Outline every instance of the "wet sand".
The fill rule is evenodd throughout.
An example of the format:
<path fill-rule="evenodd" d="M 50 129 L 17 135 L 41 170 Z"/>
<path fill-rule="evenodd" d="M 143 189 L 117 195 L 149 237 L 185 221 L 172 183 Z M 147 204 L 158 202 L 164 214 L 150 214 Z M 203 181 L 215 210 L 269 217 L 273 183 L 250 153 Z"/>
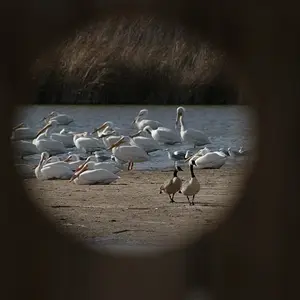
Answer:
<path fill-rule="evenodd" d="M 195 200 L 195 206 L 189 206 L 186 197 L 181 194 L 175 194 L 175 203 L 170 203 L 167 194 L 159 194 L 159 188 L 165 180 L 172 177 L 172 171 L 124 171 L 120 173 L 121 179 L 110 185 L 81 186 L 61 180 L 41 181 L 34 179 L 24 180 L 26 188 L 33 197 L 34 201 L 43 207 L 63 230 L 72 234 L 81 239 L 99 241 L 112 244 L 125 243 L 143 245 L 168 246 L 183 243 L 195 234 L 212 227 L 223 217 L 233 205 L 245 174 L 245 169 L 241 166 L 225 166 L 218 170 L 195 170 L 195 173 L 201 184 L 201 189 Z M 190 176 L 187 167 L 179 176 L 184 180 L 188 180 Z"/>

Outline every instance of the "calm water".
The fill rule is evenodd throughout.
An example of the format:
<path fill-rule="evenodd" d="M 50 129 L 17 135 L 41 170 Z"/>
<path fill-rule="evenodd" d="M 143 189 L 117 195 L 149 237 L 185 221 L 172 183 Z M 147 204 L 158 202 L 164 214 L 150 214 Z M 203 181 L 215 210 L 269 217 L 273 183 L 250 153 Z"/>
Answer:
<path fill-rule="evenodd" d="M 95 105 L 91 106 L 33 106 L 27 107 L 17 114 L 17 119 L 21 120 L 30 126 L 35 128 L 40 129 L 42 125 L 40 119 L 52 111 L 56 111 L 68 114 L 74 118 L 75 122 L 63 127 L 79 132 L 86 131 L 90 132 L 96 127 L 107 121 L 112 121 L 117 127 L 128 128 L 130 131 L 130 125 L 134 118 L 141 109 L 146 108 L 150 111 L 147 118 L 160 121 L 165 126 L 174 129 L 176 114 L 176 106 L 111 106 L 106 106 Z M 253 126 L 252 112 L 246 107 L 234 106 L 185 106 L 186 110 L 185 119 L 186 126 L 201 130 L 211 138 L 212 144 L 208 147 L 212 149 L 217 149 L 221 147 L 237 149 L 242 145 L 247 149 L 252 148 L 254 140 L 252 128 Z M 167 153 L 163 151 L 158 151 L 150 154 L 152 158 L 150 162 L 140 163 L 135 165 L 135 169 L 151 169 L 164 168 L 172 166 L 172 162 L 167 159 Z M 180 150 L 191 148 L 189 145 L 176 145 L 172 146 L 168 146 L 169 149 Z"/>

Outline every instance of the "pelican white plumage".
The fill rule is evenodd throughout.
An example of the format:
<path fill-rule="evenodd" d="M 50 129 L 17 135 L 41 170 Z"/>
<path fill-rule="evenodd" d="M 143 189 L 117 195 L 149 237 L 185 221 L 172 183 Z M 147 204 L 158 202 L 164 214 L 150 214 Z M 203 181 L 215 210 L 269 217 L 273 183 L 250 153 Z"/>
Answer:
<path fill-rule="evenodd" d="M 70 180 L 70 182 L 75 181 L 73 182 L 79 185 L 91 185 L 100 184 L 104 185 L 109 184 L 115 181 L 120 178 L 119 176 L 105 169 L 90 169 L 94 167 L 91 163 L 87 162 L 88 163 L 83 164 L 75 173 Z"/>
<path fill-rule="evenodd" d="M 103 143 L 106 148 L 108 148 L 113 144 L 118 141 L 121 137 L 122 136 L 116 135 L 115 131 L 110 131 L 106 132 L 106 131 L 99 134 L 98 137 L 101 138 Z"/>
<path fill-rule="evenodd" d="M 63 143 L 65 147 L 69 148 L 74 147 L 74 140 L 73 142 L 74 133 L 72 132 L 70 132 L 64 128 L 59 132 L 54 132 L 51 134 L 51 138 L 55 140 L 59 141 Z M 56 120 L 52 120 L 54 121 L 51 121 L 54 128 L 58 126 L 59 125 L 57 121 Z"/>
<path fill-rule="evenodd" d="M 227 159 L 227 155 L 224 152 L 220 151 L 216 151 L 212 152 L 209 152 L 204 155 L 199 157 L 195 159 L 194 158 L 190 159 L 190 162 L 195 166 L 198 168 L 203 169 L 218 169 L 222 167 L 225 163 Z"/>
<path fill-rule="evenodd" d="M 181 139 L 179 135 L 175 132 L 168 128 L 164 127 L 158 127 L 157 129 L 153 129 L 149 126 L 145 126 L 143 129 L 144 132 L 146 132 L 151 135 L 153 139 L 159 143 L 161 143 L 169 145 L 173 145 L 177 143 L 181 143 Z"/>
<path fill-rule="evenodd" d="M 55 120 L 57 121 L 59 125 L 67 125 L 74 121 L 73 118 L 66 114 L 62 114 L 55 111 L 52 111 L 49 115 L 43 118 L 42 121 L 45 120 L 46 120 L 48 124 L 49 121 Z"/>
<path fill-rule="evenodd" d="M 95 137 L 91 136 L 87 136 L 87 134 L 85 133 L 76 133 L 75 135 L 74 133 L 73 141 L 76 148 L 82 152 L 89 153 L 100 150 L 104 148 L 102 141 Z"/>
<path fill-rule="evenodd" d="M 70 153 L 67 154 L 69 154 L 67 158 L 64 161 L 64 162 L 69 164 L 72 170 L 74 171 L 80 166 L 83 164 L 84 164 L 85 160 L 82 160 L 78 154 L 68 152 Z"/>
<path fill-rule="evenodd" d="M 128 170 L 132 170 L 134 162 L 144 162 L 149 160 L 149 157 L 145 150 L 140 147 L 134 143 L 130 137 L 126 136 L 122 136 L 117 142 L 110 147 L 109 146 L 109 150 L 112 150 L 113 155 L 122 161 L 128 162 Z"/>
<path fill-rule="evenodd" d="M 63 143 L 59 141 L 52 139 L 51 135 L 53 128 L 55 128 L 57 124 L 57 122 L 55 121 L 51 121 L 43 127 L 37 134 L 37 136 L 32 142 L 37 148 L 38 149 L 40 153 L 45 152 L 47 152 L 53 155 L 64 153 L 66 152 L 66 149 Z"/>
<path fill-rule="evenodd" d="M 150 126 L 153 129 L 157 129 L 157 128 L 162 126 L 162 124 L 160 122 L 152 120 L 146 119 L 145 119 L 148 115 L 148 110 L 146 109 L 142 109 L 142 111 L 141 109 L 136 117 L 135 117 L 133 122 L 131 124 L 136 126 L 138 130 L 143 130 L 146 126 Z"/>
<path fill-rule="evenodd" d="M 49 155 L 46 151 L 41 154 L 41 157 L 38 165 L 35 169 L 35 174 L 37 179 L 41 180 L 58 179 L 70 179 L 74 173 L 70 168 L 62 164 L 58 163 L 50 163 L 46 165 L 44 165 L 45 160 L 49 159 Z"/>
<path fill-rule="evenodd" d="M 178 107 L 177 109 L 177 113 L 175 127 L 177 128 L 179 122 L 180 124 L 180 135 L 183 141 L 190 144 L 193 144 L 195 149 L 198 146 L 203 146 L 211 143 L 209 139 L 202 131 L 191 128 L 186 128 L 184 124 L 183 118 L 185 111 L 186 110 L 182 107 Z"/>
<path fill-rule="evenodd" d="M 113 161 L 105 162 L 97 162 L 93 160 L 91 160 L 91 157 L 88 157 L 85 162 L 87 164 L 89 169 L 105 169 L 115 174 L 121 171 L 121 170 L 117 165 L 117 163 Z"/>
<path fill-rule="evenodd" d="M 194 154 L 193 155 L 189 155 L 189 153 L 186 153 L 185 157 L 186 161 L 193 160 L 195 160 L 200 157 L 203 156 L 208 153 L 212 151 L 209 148 L 205 147 L 202 149 L 201 149 Z M 219 151 L 221 151 L 220 149 Z"/>
<path fill-rule="evenodd" d="M 99 138 L 103 134 L 109 133 L 111 132 L 118 136 L 125 135 L 129 132 L 127 131 L 129 130 L 121 128 L 116 126 L 115 125 L 112 121 L 107 121 L 105 122 L 97 128 L 94 129 L 93 133 L 97 132 Z"/>
<path fill-rule="evenodd" d="M 18 141 L 12 142 L 12 144 L 15 154 L 23 159 L 26 156 L 34 155 L 39 153 L 41 152 L 37 149 L 36 145 L 29 141 L 20 140 Z"/>
<path fill-rule="evenodd" d="M 161 148 L 157 141 L 156 142 L 153 138 L 141 136 L 140 135 L 143 131 L 141 130 L 136 133 L 130 136 L 136 145 L 137 145 L 145 150 L 145 152 L 150 153 L 161 149 Z"/>
<path fill-rule="evenodd" d="M 20 140 L 31 140 L 35 138 L 37 131 L 27 126 L 23 123 L 20 123 L 20 124 L 12 128 L 12 135 L 11 139 L 15 141 Z"/>

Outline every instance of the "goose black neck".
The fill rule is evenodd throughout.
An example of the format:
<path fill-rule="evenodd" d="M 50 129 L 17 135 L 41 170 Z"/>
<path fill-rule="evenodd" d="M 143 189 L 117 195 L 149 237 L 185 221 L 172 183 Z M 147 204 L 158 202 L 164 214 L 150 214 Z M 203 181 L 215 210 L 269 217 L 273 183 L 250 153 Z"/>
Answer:
<path fill-rule="evenodd" d="M 178 171 L 176 168 L 173 173 L 173 177 L 177 177 Z"/>
<path fill-rule="evenodd" d="M 191 163 L 190 166 L 191 177 L 194 178 L 195 176 L 193 168 L 193 166 Z"/>

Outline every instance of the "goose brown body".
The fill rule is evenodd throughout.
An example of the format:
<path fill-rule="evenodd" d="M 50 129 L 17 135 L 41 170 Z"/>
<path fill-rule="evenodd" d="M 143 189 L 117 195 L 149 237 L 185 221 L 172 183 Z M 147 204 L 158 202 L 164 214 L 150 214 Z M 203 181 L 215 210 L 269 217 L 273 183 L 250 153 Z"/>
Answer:
<path fill-rule="evenodd" d="M 164 192 L 164 193 L 168 194 L 171 203 L 175 202 L 174 199 L 175 194 L 179 191 L 180 191 L 182 185 L 182 181 L 177 175 L 178 171 L 183 171 L 180 167 L 176 166 L 173 174 L 173 178 L 171 179 L 166 180 L 164 184 L 160 187 L 160 194 Z"/>
<path fill-rule="evenodd" d="M 181 192 L 182 194 L 186 196 L 190 205 L 194 205 L 194 199 L 196 194 L 199 193 L 200 189 L 200 184 L 193 171 L 194 162 L 193 160 L 190 164 L 190 168 L 191 176 L 190 180 L 186 182 L 182 185 Z M 192 197 L 192 201 L 191 202 L 189 197 Z"/>

